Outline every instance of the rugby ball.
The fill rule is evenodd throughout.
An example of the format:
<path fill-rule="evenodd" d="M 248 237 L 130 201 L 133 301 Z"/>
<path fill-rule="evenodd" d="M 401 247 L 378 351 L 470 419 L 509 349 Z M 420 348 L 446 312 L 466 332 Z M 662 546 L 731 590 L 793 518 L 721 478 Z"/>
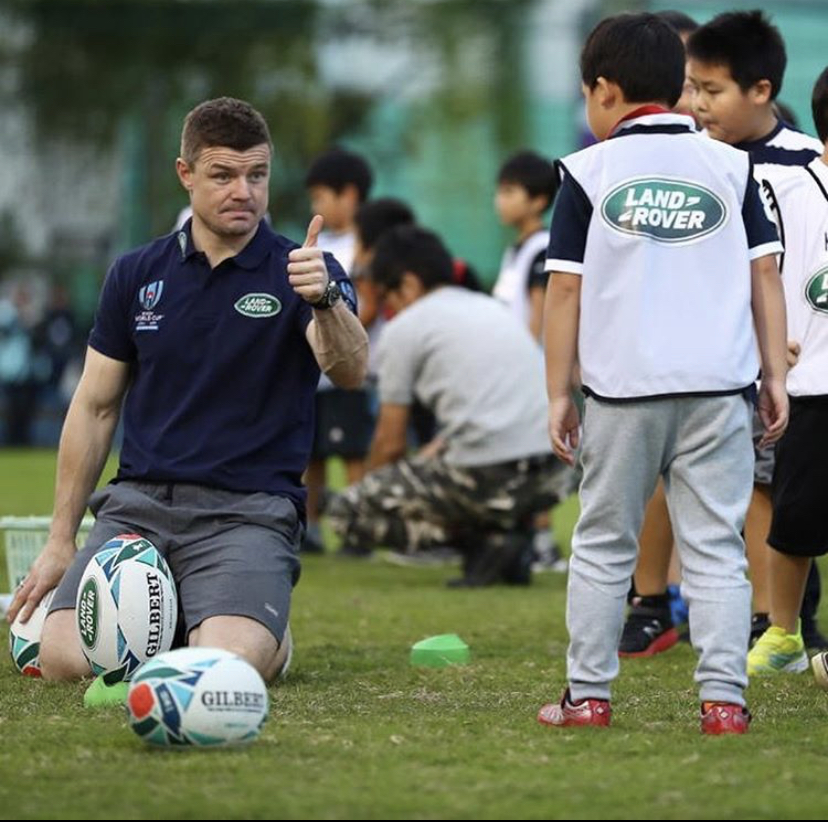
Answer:
<path fill-rule="evenodd" d="M 252 742 L 259 734 L 268 714 L 269 701 L 265 684 L 256 669 L 243 659 L 227 651 L 202 647 L 179 649 L 165 653 L 141 666 L 132 678 L 127 699 L 128 722 L 136 734 L 149 744 L 162 747 L 218 747 Z"/>
<path fill-rule="evenodd" d="M 41 677 L 39 658 L 40 640 L 45 619 L 48 613 L 48 609 L 56 589 L 51 589 L 41 600 L 26 623 L 22 623 L 19 614 L 10 627 L 9 638 L 10 652 L 15 666 L 22 674 L 33 677 Z"/>
<path fill-rule="evenodd" d="M 139 535 L 125 534 L 111 539 L 90 559 L 79 586 L 76 604 L 76 623 L 82 649 L 96 675 L 101 675 L 107 684 L 130 679 L 141 664 L 168 650 L 172 645 L 177 619 L 177 594 L 169 567 L 160 553 L 149 540 Z"/>

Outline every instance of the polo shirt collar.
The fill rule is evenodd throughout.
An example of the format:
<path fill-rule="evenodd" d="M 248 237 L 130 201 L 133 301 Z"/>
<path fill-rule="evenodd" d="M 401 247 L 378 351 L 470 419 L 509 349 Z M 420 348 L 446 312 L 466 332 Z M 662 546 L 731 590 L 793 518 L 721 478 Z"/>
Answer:
<path fill-rule="evenodd" d="M 261 265 L 272 247 L 274 234 L 263 218 L 260 222 L 255 234 L 247 244 L 239 253 L 225 261 L 231 260 L 236 266 L 249 270 L 254 270 Z M 190 217 L 178 232 L 176 237 L 180 251 L 182 263 L 189 262 L 196 255 L 202 253 L 195 247 L 192 236 L 192 219 Z"/>

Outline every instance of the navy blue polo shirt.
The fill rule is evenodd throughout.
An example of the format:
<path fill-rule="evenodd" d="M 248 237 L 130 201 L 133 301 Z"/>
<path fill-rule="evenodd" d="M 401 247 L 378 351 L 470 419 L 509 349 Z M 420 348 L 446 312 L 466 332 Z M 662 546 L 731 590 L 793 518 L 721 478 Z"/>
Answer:
<path fill-rule="evenodd" d="M 305 335 L 313 310 L 290 286 L 286 269 L 288 253 L 299 245 L 277 234 L 264 221 L 243 251 L 212 269 L 205 255 L 193 247 L 189 223 L 181 230 L 117 258 L 106 279 L 88 344 L 102 355 L 131 364 L 131 378 L 123 409 L 124 437 L 117 479 L 197 483 L 234 491 L 287 495 L 303 512 L 305 493 L 300 478 L 308 463 L 312 443 L 314 395 L 320 371 Z M 356 310 L 354 289 L 334 257 L 326 255 L 327 270 L 339 282 L 351 309 Z"/>

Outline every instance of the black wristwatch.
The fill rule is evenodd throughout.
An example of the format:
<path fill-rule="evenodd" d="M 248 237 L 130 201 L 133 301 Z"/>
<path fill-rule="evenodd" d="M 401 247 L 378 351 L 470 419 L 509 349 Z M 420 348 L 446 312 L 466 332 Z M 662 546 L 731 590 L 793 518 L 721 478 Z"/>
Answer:
<path fill-rule="evenodd" d="M 321 297 L 318 301 L 311 303 L 311 307 L 316 310 L 326 310 L 330 309 L 338 302 L 342 299 L 342 293 L 336 280 L 330 279 Z"/>

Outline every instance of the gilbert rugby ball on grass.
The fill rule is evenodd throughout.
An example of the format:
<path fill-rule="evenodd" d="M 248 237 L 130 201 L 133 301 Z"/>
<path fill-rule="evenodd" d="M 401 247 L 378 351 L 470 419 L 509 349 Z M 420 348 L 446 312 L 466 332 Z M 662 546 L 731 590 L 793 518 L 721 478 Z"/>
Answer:
<path fill-rule="evenodd" d="M 149 744 L 162 747 L 215 747 L 248 743 L 256 739 L 267 717 L 269 704 L 265 683 L 255 668 L 235 654 L 219 649 L 193 647 L 170 651 L 143 665 L 135 674 L 130 685 L 127 701 L 128 721 L 135 733 Z"/>

